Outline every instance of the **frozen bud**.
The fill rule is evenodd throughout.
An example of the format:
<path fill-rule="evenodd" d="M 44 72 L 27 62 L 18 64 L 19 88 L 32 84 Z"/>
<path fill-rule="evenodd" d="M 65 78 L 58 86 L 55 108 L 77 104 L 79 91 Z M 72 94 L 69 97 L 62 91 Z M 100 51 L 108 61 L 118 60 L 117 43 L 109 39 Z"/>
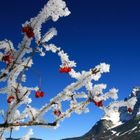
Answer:
<path fill-rule="evenodd" d="M 51 28 L 43 37 L 41 41 L 43 43 L 47 42 L 53 38 L 53 37 L 57 35 L 57 30 L 55 28 Z"/>
<path fill-rule="evenodd" d="M 118 90 L 114 88 L 112 88 L 111 90 L 110 88 L 110 92 L 109 90 L 111 97 L 111 98 L 116 100 L 118 97 L 117 92 L 118 94 Z"/>

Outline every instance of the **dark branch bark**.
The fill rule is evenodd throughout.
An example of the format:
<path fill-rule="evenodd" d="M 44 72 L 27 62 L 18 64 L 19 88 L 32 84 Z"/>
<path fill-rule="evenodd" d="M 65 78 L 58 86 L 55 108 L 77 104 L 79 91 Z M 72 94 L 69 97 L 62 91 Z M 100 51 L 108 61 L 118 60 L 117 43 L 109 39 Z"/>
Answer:
<path fill-rule="evenodd" d="M 6 123 L 0 124 L 0 128 L 7 128 L 19 126 L 49 126 L 47 127 L 52 126 L 56 126 L 57 124 L 57 122 L 48 123 L 36 122 L 28 121 L 30 122 L 20 123 L 16 122 L 18 123 Z"/>

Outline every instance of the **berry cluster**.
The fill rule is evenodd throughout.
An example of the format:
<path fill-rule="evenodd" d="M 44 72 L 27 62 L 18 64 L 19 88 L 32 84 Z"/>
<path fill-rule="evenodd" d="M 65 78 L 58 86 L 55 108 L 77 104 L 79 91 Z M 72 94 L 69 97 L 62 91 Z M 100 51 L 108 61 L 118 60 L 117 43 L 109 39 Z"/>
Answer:
<path fill-rule="evenodd" d="M 32 27 L 28 26 L 22 28 L 22 32 L 26 34 L 28 38 L 33 38 L 34 37 L 34 33 Z"/>

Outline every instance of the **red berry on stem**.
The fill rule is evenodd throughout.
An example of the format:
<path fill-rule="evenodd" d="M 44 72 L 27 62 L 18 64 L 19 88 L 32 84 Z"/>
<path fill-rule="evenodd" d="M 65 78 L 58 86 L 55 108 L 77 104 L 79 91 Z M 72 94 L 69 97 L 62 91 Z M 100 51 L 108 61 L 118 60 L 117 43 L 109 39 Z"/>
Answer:
<path fill-rule="evenodd" d="M 2 61 L 7 63 L 7 65 L 10 65 L 13 60 L 13 56 L 7 53 L 8 54 L 6 54 L 2 57 Z"/>
<path fill-rule="evenodd" d="M 61 67 L 59 70 L 60 73 L 69 73 L 71 70 L 71 68 L 69 67 Z"/>
<path fill-rule="evenodd" d="M 66 70 L 67 72 L 68 74 L 71 70 L 70 66 L 69 68 L 68 66 Z"/>
<path fill-rule="evenodd" d="M 28 38 L 33 38 L 34 37 L 34 33 L 32 27 L 28 26 L 22 28 L 22 32 L 26 34 Z"/>
<path fill-rule="evenodd" d="M 10 103 L 16 98 L 13 96 L 9 96 L 7 100 L 8 103 Z"/>
<path fill-rule="evenodd" d="M 133 110 L 130 108 L 128 108 L 128 112 L 131 113 Z"/>
<path fill-rule="evenodd" d="M 40 98 L 40 91 L 37 91 L 35 94 L 36 99 L 37 98 Z"/>
<path fill-rule="evenodd" d="M 61 114 L 61 111 L 59 110 L 55 110 L 54 112 L 54 116 L 55 114 L 58 118 Z"/>
<path fill-rule="evenodd" d="M 28 32 L 28 28 L 29 29 L 27 25 L 26 27 L 23 27 L 22 30 L 23 34 L 24 33 Z"/>
<path fill-rule="evenodd" d="M 36 91 L 35 96 L 37 98 L 43 97 L 44 96 L 44 92 L 42 91 Z"/>
<path fill-rule="evenodd" d="M 34 33 L 31 31 L 25 34 L 29 37 L 27 38 L 33 38 L 34 37 Z"/>
<path fill-rule="evenodd" d="M 41 91 L 40 94 L 41 97 L 44 97 L 44 92 Z"/>
<path fill-rule="evenodd" d="M 98 101 L 93 100 L 94 104 L 99 107 L 102 107 L 103 105 L 103 101 L 102 100 L 97 102 Z"/>

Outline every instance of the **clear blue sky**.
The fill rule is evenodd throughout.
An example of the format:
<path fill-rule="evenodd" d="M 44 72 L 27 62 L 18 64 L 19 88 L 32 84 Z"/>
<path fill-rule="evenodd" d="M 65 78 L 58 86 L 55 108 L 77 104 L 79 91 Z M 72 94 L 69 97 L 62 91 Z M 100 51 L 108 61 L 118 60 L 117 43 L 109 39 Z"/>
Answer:
<path fill-rule="evenodd" d="M 54 23 L 49 21 L 46 25 L 43 26 L 43 32 L 50 27 L 56 27 L 58 31 L 58 35 L 52 42 L 61 47 L 71 56 L 69 57 L 77 62 L 77 66 L 76 70 L 87 70 L 95 66 L 101 62 L 105 62 L 111 64 L 111 71 L 109 74 L 105 74 L 99 82 L 108 84 L 108 88 L 115 87 L 119 89 L 119 97 L 122 99 L 129 95 L 133 86 L 140 85 L 140 80 L 139 76 L 140 72 L 140 1 L 133 0 L 70 0 L 66 0 L 68 7 L 72 13 L 69 17 L 61 18 L 58 22 Z M 1 0 L 0 7 L 0 41 L 6 38 L 12 40 L 16 47 L 18 42 L 22 39 L 21 30 L 21 24 L 30 18 L 36 15 L 46 2 L 46 0 Z M 29 76 L 27 82 L 30 86 L 38 84 L 38 77 L 36 76 L 37 70 L 42 77 L 42 88 L 46 94 L 43 99 L 34 99 L 34 95 L 32 95 L 33 101 L 33 105 L 38 108 L 47 102 L 66 86 L 68 84 L 72 82 L 69 76 L 60 74 L 58 71 L 60 62 L 58 58 L 53 54 L 49 53 L 43 58 L 39 58 L 37 54 L 34 60 L 35 64 L 28 74 Z M 40 137 L 44 140 L 59 140 L 60 138 L 77 136 L 82 135 L 88 131 L 93 125 L 103 114 L 100 110 L 93 105 L 89 105 L 90 113 L 81 115 L 77 115 L 73 114 L 71 118 L 64 120 L 59 128 L 55 130 L 40 128 L 34 128 L 35 132 L 34 137 Z M 23 130 L 13 135 L 14 136 L 21 136 L 28 130 L 22 129 Z M 1 106 L 7 103 L 6 101 L 2 101 Z"/>

